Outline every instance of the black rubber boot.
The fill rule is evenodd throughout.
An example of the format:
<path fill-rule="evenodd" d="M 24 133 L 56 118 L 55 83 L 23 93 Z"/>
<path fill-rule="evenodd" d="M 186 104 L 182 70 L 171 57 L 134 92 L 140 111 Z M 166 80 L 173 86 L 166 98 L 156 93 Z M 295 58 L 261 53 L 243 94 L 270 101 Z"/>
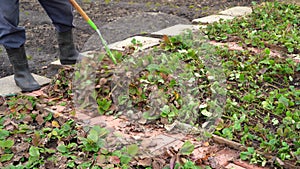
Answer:
<path fill-rule="evenodd" d="M 12 48 L 10 49 L 6 48 L 6 51 L 8 55 L 10 61 L 13 66 L 14 70 L 14 79 L 17 86 L 21 88 L 22 92 L 29 92 L 37 90 L 41 88 L 41 87 L 38 83 L 34 78 L 30 72 L 24 46 L 23 44 L 20 48 Z"/>
<path fill-rule="evenodd" d="M 59 57 L 61 64 L 66 65 L 71 65 L 76 63 L 81 57 L 79 53 L 76 49 L 73 40 L 73 34 L 71 29 L 70 31 L 64 32 L 58 32 L 57 34 L 57 38 L 59 47 L 60 55 Z"/>

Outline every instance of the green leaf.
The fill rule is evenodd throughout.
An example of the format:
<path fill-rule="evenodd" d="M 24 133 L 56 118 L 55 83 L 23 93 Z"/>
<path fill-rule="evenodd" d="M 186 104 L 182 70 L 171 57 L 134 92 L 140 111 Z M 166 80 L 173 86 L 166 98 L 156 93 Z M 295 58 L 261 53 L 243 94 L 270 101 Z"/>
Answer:
<path fill-rule="evenodd" d="M 121 155 L 120 159 L 122 164 L 128 164 L 130 162 L 131 158 L 130 156 L 125 155 Z"/>
<path fill-rule="evenodd" d="M 58 132 L 55 130 L 54 130 L 50 133 L 54 136 L 58 136 Z"/>
<path fill-rule="evenodd" d="M 61 125 L 61 130 L 65 131 L 66 132 L 70 131 L 71 127 L 70 124 L 66 123 L 62 126 Z"/>
<path fill-rule="evenodd" d="M 170 107 L 168 105 L 164 105 L 163 108 L 160 109 L 163 115 L 164 114 L 168 114 L 170 111 Z"/>
<path fill-rule="evenodd" d="M 179 154 L 184 155 L 190 155 L 194 150 L 194 146 L 190 141 L 186 141 L 181 148 L 179 152 Z"/>
<path fill-rule="evenodd" d="M 136 43 L 137 45 L 137 41 L 134 37 L 131 41 L 131 43 L 135 45 Z"/>
<path fill-rule="evenodd" d="M 247 149 L 248 153 L 252 154 L 256 152 L 255 151 L 254 147 L 248 147 Z"/>
<path fill-rule="evenodd" d="M 44 151 L 49 154 L 53 154 L 57 152 L 56 151 L 55 149 L 51 149 L 45 148 Z"/>
<path fill-rule="evenodd" d="M 247 152 L 241 152 L 240 155 L 241 160 L 245 160 L 244 161 L 248 159 L 249 157 L 249 153 Z"/>
<path fill-rule="evenodd" d="M 233 134 L 232 129 L 228 128 L 224 128 L 222 131 L 223 135 L 223 137 L 225 137 L 231 140 L 233 138 Z"/>
<path fill-rule="evenodd" d="M 40 153 L 38 147 L 32 146 L 31 146 L 29 150 L 29 155 L 32 157 L 39 157 L 40 155 Z"/>
<path fill-rule="evenodd" d="M 265 54 L 270 55 L 270 53 L 271 53 L 269 48 L 265 48 L 264 52 L 265 50 Z"/>
<path fill-rule="evenodd" d="M 52 113 L 50 113 L 45 117 L 44 118 L 45 121 L 50 121 L 51 120 L 53 116 Z"/>
<path fill-rule="evenodd" d="M 75 143 L 71 143 L 67 145 L 68 150 L 69 149 L 77 147 L 77 144 Z"/>
<path fill-rule="evenodd" d="M 263 64 L 270 65 L 271 63 L 269 59 L 266 59 L 261 61 L 258 63 Z"/>
<path fill-rule="evenodd" d="M 11 148 L 14 144 L 14 140 L 9 139 L 9 140 L 4 141 L 0 141 L 0 147 L 3 148 Z"/>
<path fill-rule="evenodd" d="M 256 98 L 255 97 L 254 95 L 249 93 L 250 94 L 245 95 L 242 99 L 244 101 L 248 102 L 249 103 L 254 102 L 252 101 Z"/>
<path fill-rule="evenodd" d="M 10 135 L 10 132 L 9 131 L 0 129 L 0 140 L 3 140 Z"/>
<path fill-rule="evenodd" d="M 207 117 L 211 117 L 212 115 L 213 114 L 205 109 L 201 111 L 201 114 Z"/>
<path fill-rule="evenodd" d="M 0 158 L 0 162 L 3 162 L 11 160 L 13 158 L 14 154 L 2 154 Z"/>
<path fill-rule="evenodd" d="M 235 121 L 234 124 L 234 129 L 238 131 L 241 131 L 241 125 L 239 121 Z"/>
<path fill-rule="evenodd" d="M 119 96 L 118 97 L 118 103 L 119 105 L 123 105 L 128 102 L 129 98 L 129 96 L 125 95 L 121 95 Z"/>
<path fill-rule="evenodd" d="M 107 99 L 101 99 L 103 100 L 97 99 L 97 102 L 100 110 L 106 111 L 110 108 L 112 101 L 108 101 Z"/>
<path fill-rule="evenodd" d="M 99 126 L 95 126 L 91 129 L 94 130 L 98 133 L 98 137 L 101 137 L 99 138 L 104 137 L 110 132 L 105 128 L 102 128 Z"/>
<path fill-rule="evenodd" d="M 92 129 L 91 130 L 88 135 L 87 138 L 88 139 L 94 142 L 95 143 L 98 141 L 99 137 L 98 132 L 96 130 Z"/>
<path fill-rule="evenodd" d="M 264 101 L 261 103 L 263 108 L 265 109 L 269 109 L 271 105 L 270 104 L 268 101 Z"/>
<path fill-rule="evenodd" d="M 133 145 L 129 145 L 127 148 L 127 153 L 132 156 L 134 156 L 138 153 L 139 149 L 137 145 L 135 144 L 131 144 Z"/>
<path fill-rule="evenodd" d="M 64 153 L 68 152 L 68 151 L 67 147 L 63 144 L 59 144 L 61 145 L 57 146 L 57 150 L 62 153 Z"/>
<path fill-rule="evenodd" d="M 287 97 L 281 96 L 278 100 L 279 102 L 284 104 L 285 106 L 289 106 L 289 99 L 285 98 Z"/>
<path fill-rule="evenodd" d="M 251 161 L 252 160 L 257 160 L 256 157 L 257 159 L 257 154 L 254 149 L 253 147 L 248 147 L 247 150 L 247 152 L 243 152 L 244 157 L 249 160 L 250 160 L 250 162 L 250 163 L 254 163 L 252 162 Z M 246 156 L 248 157 L 245 157 Z"/>
<path fill-rule="evenodd" d="M 151 72 L 154 71 L 158 70 L 159 69 L 159 65 L 155 64 L 149 64 L 146 68 L 147 70 Z"/>
<path fill-rule="evenodd" d="M 288 52 L 291 53 L 295 52 L 294 51 L 294 48 L 288 48 Z"/>

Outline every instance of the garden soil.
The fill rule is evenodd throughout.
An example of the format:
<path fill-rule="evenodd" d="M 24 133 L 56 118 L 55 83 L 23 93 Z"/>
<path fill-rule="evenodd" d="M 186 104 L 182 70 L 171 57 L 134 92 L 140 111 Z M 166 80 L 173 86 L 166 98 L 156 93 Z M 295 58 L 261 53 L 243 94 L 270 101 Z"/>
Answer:
<path fill-rule="evenodd" d="M 244 5 L 251 6 L 252 0 L 156 0 L 152 1 L 144 0 L 91 0 L 79 0 L 77 1 L 100 29 L 104 37 L 109 44 L 142 33 L 153 32 L 178 24 L 191 24 L 191 20 L 201 17 L 216 13 L 219 11 L 235 6 L 240 6 Z M 53 61 L 57 60 L 58 56 L 58 47 L 56 39 L 55 30 L 50 20 L 43 9 L 40 5 L 37 0 L 20 0 L 20 26 L 25 26 L 27 39 L 25 46 L 26 48 L 30 66 L 32 72 L 50 77 L 55 73 L 49 68 L 49 64 Z M 74 13 L 75 17 L 74 22 L 75 27 L 74 34 L 75 44 L 79 51 L 96 50 L 102 47 L 100 40 L 95 32 L 81 17 L 75 10 Z M 4 49 L 1 45 L 0 50 L 0 78 L 12 74 L 12 69 Z"/>

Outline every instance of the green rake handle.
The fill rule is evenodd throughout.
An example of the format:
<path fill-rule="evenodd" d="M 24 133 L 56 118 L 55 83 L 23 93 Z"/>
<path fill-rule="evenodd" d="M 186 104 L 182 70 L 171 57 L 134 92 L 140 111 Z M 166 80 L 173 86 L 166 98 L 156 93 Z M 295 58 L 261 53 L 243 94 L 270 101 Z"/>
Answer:
<path fill-rule="evenodd" d="M 73 6 L 79 13 L 90 26 L 98 33 L 101 41 L 104 46 L 107 53 L 112 60 L 114 64 L 117 64 L 116 60 L 109 48 L 108 49 L 107 43 L 102 36 L 100 32 L 100 31 L 96 25 L 83 10 L 75 0 L 69 0 L 70 2 Z"/>

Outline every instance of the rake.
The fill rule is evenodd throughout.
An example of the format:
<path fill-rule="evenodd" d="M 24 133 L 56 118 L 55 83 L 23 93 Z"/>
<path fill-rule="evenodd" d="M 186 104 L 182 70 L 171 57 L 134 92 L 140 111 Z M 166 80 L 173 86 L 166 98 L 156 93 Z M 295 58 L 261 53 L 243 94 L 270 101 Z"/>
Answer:
<path fill-rule="evenodd" d="M 89 17 L 85 12 L 79 5 L 75 0 L 69 0 L 70 2 L 73 6 L 79 13 L 84 19 L 91 27 L 92 28 L 97 32 L 103 45 L 104 45 L 104 47 L 109 57 L 110 57 L 114 64 L 117 64 L 116 60 L 112 53 L 110 49 L 108 48 L 107 43 L 103 37 L 100 31 L 97 26 Z"/>

